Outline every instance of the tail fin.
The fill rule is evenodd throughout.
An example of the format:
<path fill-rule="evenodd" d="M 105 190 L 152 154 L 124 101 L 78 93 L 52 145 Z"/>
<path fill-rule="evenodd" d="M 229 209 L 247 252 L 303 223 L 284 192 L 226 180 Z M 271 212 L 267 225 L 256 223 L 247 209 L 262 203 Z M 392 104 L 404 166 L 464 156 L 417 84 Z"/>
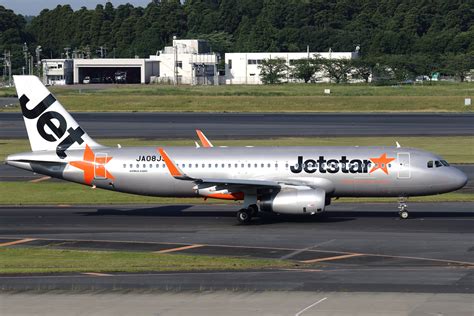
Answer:
<path fill-rule="evenodd" d="M 58 157 L 63 158 L 67 157 L 66 151 L 69 149 L 81 149 L 85 148 L 86 144 L 90 147 L 97 147 L 101 146 L 91 138 L 85 132 L 73 118 L 41 82 L 37 76 L 14 76 L 14 80 L 22 111 L 32 151 L 51 151 L 55 150 Z"/>

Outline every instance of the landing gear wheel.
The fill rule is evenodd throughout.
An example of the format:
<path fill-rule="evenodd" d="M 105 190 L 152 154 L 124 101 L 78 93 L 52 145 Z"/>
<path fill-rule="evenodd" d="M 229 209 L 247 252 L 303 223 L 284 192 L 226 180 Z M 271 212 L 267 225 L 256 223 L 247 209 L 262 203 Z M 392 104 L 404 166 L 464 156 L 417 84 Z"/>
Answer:
<path fill-rule="evenodd" d="M 244 224 L 248 224 L 251 220 L 252 214 L 251 216 L 252 211 L 248 209 L 242 209 L 237 212 L 237 218 L 239 222 L 239 223 Z"/>
<path fill-rule="evenodd" d="M 398 207 L 399 211 L 399 215 L 400 219 L 406 219 L 410 216 L 409 215 L 407 208 L 407 197 L 400 197 L 398 201 L 399 206 Z"/>
<path fill-rule="evenodd" d="M 407 219 L 409 216 L 409 214 L 407 210 L 401 210 L 399 213 L 400 218 L 403 219 Z"/>
<path fill-rule="evenodd" d="M 257 215 L 257 214 L 259 210 L 257 205 L 255 204 L 251 204 L 253 205 L 249 205 L 248 210 L 249 210 L 252 217 Z"/>

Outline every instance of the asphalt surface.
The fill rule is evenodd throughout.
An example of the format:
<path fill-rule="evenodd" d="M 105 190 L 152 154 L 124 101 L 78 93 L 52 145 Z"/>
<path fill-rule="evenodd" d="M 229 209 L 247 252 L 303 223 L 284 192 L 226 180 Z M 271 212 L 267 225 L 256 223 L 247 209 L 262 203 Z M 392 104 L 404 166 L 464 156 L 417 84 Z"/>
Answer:
<path fill-rule="evenodd" d="M 50 316 L 63 315 L 184 315 L 224 315 L 228 316 L 239 315 L 299 315 L 337 316 L 358 315 L 362 316 L 401 315 L 442 315 L 473 316 L 474 308 L 472 304 L 472 295 L 467 294 L 389 293 L 375 293 L 291 292 L 246 292 L 224 291 L 218 292 L 190 293 L 186 292 L 150 293 L 94 293 L 72 294 L 43 293 L 39 295 L 24 293 L 12 295 L 6 294 L 0 296 L 0 314 L 5 315 L 46 315 Z"/>
<path fill-rule="evenodd" d="M 281 270 L 222 272 L 110 274 L 103 276 L 77 274 L 30 276 L 0 276 L 0 287 L 4 290 L 69 290 L 110 290 L 114 289 L 135 290 L 235 290 L 330 291 L 445 293 L 474 293 L 474 203 L 409 203 L 412 220 L 398 220 L 396 204 L 339 204 L 329 206 L 324 217 L 297 217 L 270 215 L 255 219 L 251 225 L 237 225 L 235 217 L 236 205 L 217 205 L 101 206 L 49 207 L 0 207 L 0 243 L 31 238 L 36 239 L 12 247 L 43 246 L 77 249 L 102 249 L 154 251 L 179 248 L 174 253 L 210 255 L 224 255 L 295 260 L 312 263 L 309 269 L 305 264 L 295 270 Z"/>
<path fill-rule="evenodd" d="M 0 107 L 14 107 L 18 106 L 18 98 L 6 97 L 0 97 Z"/>
<path fill-rule="evenodd" d="M 408 135 L 412 136 L 431 135 L 474 135 L 474 114 L 470 113 L 462 114 L 374 114 L 365 113 L 355 114 L 343 114 L 339 113 L 329 114 L 302 113 L 298 114 L 279 114 L 189 113 L 74 113 L 73 115 L 82 127 L 94 138 L 134 137 L 141 138 L 196 138 L 194 129 L 202 129 L 210 139 L 253 138 L 281 137 L 340 136 L 394 136 Z M 0 113 L 0 138 L 27 138 L 21 113 Z"/>

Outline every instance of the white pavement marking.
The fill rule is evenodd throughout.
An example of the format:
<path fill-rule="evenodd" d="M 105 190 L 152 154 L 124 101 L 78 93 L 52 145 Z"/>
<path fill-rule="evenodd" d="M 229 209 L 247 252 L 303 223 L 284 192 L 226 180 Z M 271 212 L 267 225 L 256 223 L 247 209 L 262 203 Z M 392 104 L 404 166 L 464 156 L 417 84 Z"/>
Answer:
<path fill-rule="evenodd" d="M 306 307 L 295 314 L 295 316 L 299 316 L 305 312 L 306 311 L 317 305 L 322 302 L 326 300 L 328 298 L 326 297 L 323 298 Z"/>
<path fill-rule="evenodd" d="M 330 239 L 332 240 L 327 240 L 329 241 L 322 242 L 313 246 L 302 249 L 297 250 L 289 254 L 280 257 L 281 260 L 284 260 L 289 259 L 303 252 L 311 250 L 318 247 L 322 245 L 325 245 L 334 241 L 336 240 L 334 239 Z"/>

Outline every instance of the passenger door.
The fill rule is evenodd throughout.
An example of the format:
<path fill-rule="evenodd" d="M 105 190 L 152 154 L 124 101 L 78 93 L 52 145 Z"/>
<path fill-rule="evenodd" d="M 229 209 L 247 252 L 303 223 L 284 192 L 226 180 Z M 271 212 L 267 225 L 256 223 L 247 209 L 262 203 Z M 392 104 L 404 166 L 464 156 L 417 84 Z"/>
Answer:
<path fill-rule="evenodd" d="M 410 160 L 410 153 L 397 153 L 398 171 L 398 179 L 410 179 L 411 175 Z"/>

